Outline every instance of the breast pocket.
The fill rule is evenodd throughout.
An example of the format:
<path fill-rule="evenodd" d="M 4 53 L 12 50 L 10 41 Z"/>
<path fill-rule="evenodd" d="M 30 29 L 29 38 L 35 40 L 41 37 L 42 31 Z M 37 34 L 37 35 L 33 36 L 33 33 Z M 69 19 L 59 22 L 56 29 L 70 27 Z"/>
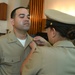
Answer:
<path fill-rule="evenodd" d="M 19 56 L 14 56 L 16 57 L 12 56 L 4 56 L 6 57 L 2 57 L 1 60 L 1 67 L 6 71 L 10 73 L 19 73 L 20 68 L 21 60 Z"/>
<path fill-rule="evenodd" d="M 19 56 L 15 57 L 11 56 L 13 57 L 9 56 L 5 56 L 1 58 L 1 63 L 2 63 L 6 64 L 11 65 L 15 63 L 20 61 L 20 57 Z"/>

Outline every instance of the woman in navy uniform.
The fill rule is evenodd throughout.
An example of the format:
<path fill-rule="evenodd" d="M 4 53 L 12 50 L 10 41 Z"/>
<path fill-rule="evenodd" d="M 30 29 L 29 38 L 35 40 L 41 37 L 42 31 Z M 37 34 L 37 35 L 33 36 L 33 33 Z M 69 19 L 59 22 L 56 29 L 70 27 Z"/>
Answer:
<path fill-rule="evenodd" d="M 71 41 L 71 40 L 75 39 L 75 17 L 72 16 L 56 10 L 50 9 L 49 9 L 45 11 L 45 14 L 47 18 L 46 25 L 46 29 L 48 37 L 49 43 L 53 45 L 49 47 L 44 46 L 40 46 L 40 47 L 35 44 L 34 42 L 30 44 L 30 47 L 33 49 L 31 50 L 35 49 L 35 50 L 32 54 L 32 55 L 24 66 L 22 71 L 22 75 L 75 75 L 75 47 Z"/>

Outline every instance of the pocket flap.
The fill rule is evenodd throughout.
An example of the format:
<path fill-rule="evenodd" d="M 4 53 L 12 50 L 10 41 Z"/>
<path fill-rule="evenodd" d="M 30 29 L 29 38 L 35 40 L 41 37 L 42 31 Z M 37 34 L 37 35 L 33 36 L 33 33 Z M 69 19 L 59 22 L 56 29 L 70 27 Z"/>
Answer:
<path fill-rule="evenodd" d="M 9 63 L 7 62 L 12 63 L 19 62 L 20 61 L 20 57 L 18 57 L 20 56 L 16 57 L 4 56 L 6 57 L 2 57 L 1 62 L 5 62 Z"/>

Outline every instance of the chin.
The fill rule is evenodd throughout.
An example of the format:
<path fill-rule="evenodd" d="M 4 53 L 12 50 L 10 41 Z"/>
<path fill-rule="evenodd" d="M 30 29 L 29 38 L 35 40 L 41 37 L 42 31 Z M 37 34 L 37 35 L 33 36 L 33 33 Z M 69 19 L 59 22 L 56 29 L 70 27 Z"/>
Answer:
<path fill-rule="evenodd" d="M 25 31 L 29 31 L 29 27 L 28 29 L 25 29 Z"/>

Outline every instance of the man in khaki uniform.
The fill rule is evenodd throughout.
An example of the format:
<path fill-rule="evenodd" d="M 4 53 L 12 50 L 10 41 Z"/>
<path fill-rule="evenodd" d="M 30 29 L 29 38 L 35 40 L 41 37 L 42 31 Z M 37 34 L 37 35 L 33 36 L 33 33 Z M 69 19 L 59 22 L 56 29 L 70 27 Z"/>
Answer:
<path fill-rule="evenodd" d="M 0 75 L 20 75 L 20 69 L 21 65 L 28 54 L 29 54 L 30 50 L 29 44 L 32 40 L 32 38 L 28 35 L 27 31 L 29 30 L 30 26 L 30 18 L 29 18 L 30 16 L 28 10 L 24 7 L 19 7 L 15 9 L 11 12 L 11 23 L 13 27 L 13 31 L 10 32 L 12 33 L 9 33 L 1 37 L 0 38 Z"/>
<path fill-rule="evenodd" d="M 45 11 L 45 14 L 47 17 L 48 18 L 46 22 L 47 23 L 46 26 L 47 33 L 49 41 L 52 45 L 51 47 L 47 47 L 43 46 L 42 47 L 36 46 L 36 44 L 34 42 L 30 44 L 30 46 L 32 49 L 32 50 L 36 48 L 36 49 L 33 53 L 32 55 L 24 66 L 22 71 L 22 75 L 75 75 L 75 46 L 73 44 L 70 40 L 73 40 L 75 37 L 75 17 L 72 16 L 61 12 L 56 10 L 50 9 L 49 9 Z"/>

